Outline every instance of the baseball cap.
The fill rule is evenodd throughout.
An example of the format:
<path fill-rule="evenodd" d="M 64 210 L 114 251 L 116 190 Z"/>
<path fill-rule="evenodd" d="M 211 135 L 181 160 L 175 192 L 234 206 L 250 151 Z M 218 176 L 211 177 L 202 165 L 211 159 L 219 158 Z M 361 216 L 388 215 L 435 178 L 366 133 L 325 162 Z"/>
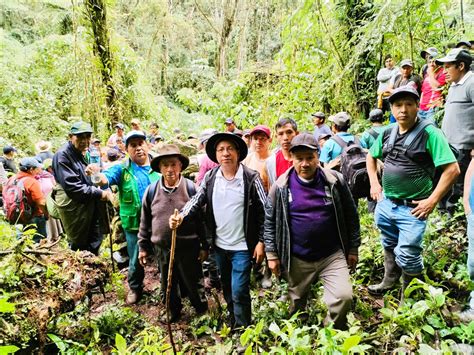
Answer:
<path fill-rule="evenodd" d="M 438 55 L 438 50 L 434 47 L 430 47 L 426 49 L 421 51 L 420 54 L 420 55 L 424 60 L 427 54 L 431 56 L 432 57 L 437 57 Z"/>
<path fill-rule="evenodd" d="M 121 123 L 117 123 L 114 127 L 116 128 L 123 129 L 125 128 L 123 124 Z"/>
<path fill-rule="evenodd" d="M 313 134 L 307 133 L 308 132 L 304 132 L 297 135 L 292 139 L 291 144 L 290 152 L 300 148 L 308 148 L 319 152 L 319 146 L 317 141 Z"/>
<path fill-rule="evenodd" d="M 140 125 L 140 123 L 141 123 L 139 119 L 135 118 L 131 120 L 131 124 L 136 125 Z"/>
<path fill-rule="evenodd" d="M 233 119 L 232 118 L 228 118 L 225 120 L 225 124 L 231 124 L 235 123 Z"/>
<path fill-rule="evenodd" d="M 199 138 L 201 144 L 205 143 L 211 136 L 217 133 L 217 130 L 211 128 L 203 130 Z"/>
<path fill-rule="evenodd" d="M 271 137 L 271 131 L 269 127 L 265 125 L 256 125 L 250 132 L 250 136 L 254 135 L 255 133 L 262 132 L 269 138 Z"/>
<path fill-rule="evenodd" d="M 84 133 L 93 133 L 93 131 L 92 126 L 88 123 L 83 121 L 79 121 L 72 124 L 70 131 L 70 134 L 75 135 L 81 134 Z"/>
<path fill-rule="evenodd" d="M 467 40 L 463 40 L 459 41 L 456 45 L 456 48 L 458 48 L 462 46 L 466 46 L 470 48 L 472 46 L 472 42 Z"/>
<path fill-rule="evenodd" d="M 249 129 L 244 129 L 243 132 L 243 137 L 247 137 L 251 135 L 250 134 L 251 130 Z"/>
<path fill-rule="evenodd" d="M 97 143 L 101 143 L 101 140 L 98 138 L 93 138 L 91 141 L 92 144 Z"/>
<path fill-rule="evenodd" d="M 119 158 L 119 152 L 118 150 L 114 148 L 111 148 L 107 150 L 107 156 L 109 160 L 115 160 Z"/>
<path fill-rule="evenodd" d="M 19 164 L 20 170 L 25 171 L 32 168 L 42 168 L 42 164 L 34 157 L 26 157 L 21 159 Z"/>
<path fill-rule="evenodd" d="M 391 103 L 391 104 L 401 97 L 411 96 L 415 98 L 418 102 L 419 98 L 419 95 L 417 91 L 414 87 L 410 85 L 405 85 L 407 86 L 402 86 L 394 90 L 392 94 L 388 99 L 389 103 Z"/>
<path fill-rule="evenodd" d="M 472 57 L 467 50 L 460 48 L 456 48 L 450 50 L 445 57 L 440 58 L 436 60 L 436 64 L 440 65 L 445 63 L 452 62 L 460 61 L 465 62 L 469 66 L 472 62 Z"/>
<path fill-rule="evenodd" d="M 409 59 L 405 59 L 400 62 L 400 67 L 407 66 L 409 66 L 413 68 L 413 62 Z"/>
<path fill-rule="evenodd" d="M 132 130 L 126 135 L 125 140 L 125 145 L 127 146 L 130 140 L 134 138 L 142 138 L 140 139 L 146 140 L 146 136 L 144 132 L 137 130 Z"/>
<path fill-rule="evenodd" d="M 8 154 L 12 152 L 16 152 L 17 151 L 16 148 L 15 148 L 12 146 L 5 146 L 3 149 L 3 153 L 6 154 Z"/>
<path fill-rule="evenodd" d="M 312 114 L 311 115 L 311 116 L 319 118 L 321 118 L 325 119 L 325 114 L 322 112 L 316 112 Z"/>
<path fill-rule="evenodd" d="M 346 126 L 350 123 L 351 117 L 347 112 L 340 112 L 330 117 L 329 120 L 339 126 Z"/>

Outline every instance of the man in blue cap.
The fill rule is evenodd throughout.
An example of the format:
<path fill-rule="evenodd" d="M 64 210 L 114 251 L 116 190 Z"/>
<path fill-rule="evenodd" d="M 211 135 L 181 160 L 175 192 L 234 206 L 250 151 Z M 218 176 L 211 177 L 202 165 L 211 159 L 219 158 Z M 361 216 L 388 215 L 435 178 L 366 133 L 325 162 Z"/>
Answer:
<path fill-rule="evenodd" d="M 139 251 L 138 246 L 138 233 L 140 222 L 141 206 L 144 193 L 150 183 L 158 180 L 160 176 L 157 172 L 153 171 L 150 166 L 150 157 L 148 153 L 148 146 L 145 133 L 137 130 L 132 130 L 125 136 L 125 146 L 129 157 L 120 164 L 114 165 L 99 175 L 101 179 L 100 185 L 117 185 L 119 190 L 120 210 L 120 216 L 127 242 L 127 249 L 129 257 L 128 279 L 129 291 L 126 300 L 127 304 L 136 304 L 142 296 L 144 275 L 144 269 L 140 264 L 138 258 Z M 96 164 L 90 165 L 87 169 L 87 173 L 99 173 L 100 167 Z"/>
<path fill-rule="evenodd" d="M 14 160 L 15 152 L 16 154 L 16 149 L 12 146 L 7 145 L 3 149 L 3 156 L 0 156 L 0 163 L 3 163 L 4 168 L 8 175 L 9 172 L 11 174 L 9 175 L 16 174 L 18 171 Z"/>
<path fill-rule="evenodd" d="M 103 190 L 92 184 L 91 177 L 86 174 L 86 168 L 89 163 L 87 152 L 93 131 L 90 124 L 79 120 L 72 125 L 69 134 L 69 141 L 60 148 L 53 158 L 53 166 L 54 176 L 58 184 L 53 193 L 64 228 L 72 250 L 87 250 L 97 255 L 102 241 L 102 236 L 99 223 L 99 201 L 111 199 L 111 192 Z"/>

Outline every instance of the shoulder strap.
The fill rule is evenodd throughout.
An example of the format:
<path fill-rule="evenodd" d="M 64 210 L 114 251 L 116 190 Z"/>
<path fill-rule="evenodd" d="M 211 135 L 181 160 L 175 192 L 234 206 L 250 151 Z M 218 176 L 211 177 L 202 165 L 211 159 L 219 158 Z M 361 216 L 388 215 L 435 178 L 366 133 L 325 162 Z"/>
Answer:
<path fill-rule="evenodd" d="M 187 191 L 189 197 L 191 197 L 195 195 L 196 193 L 196 188 L 194 183 L 189 179 L 185 178 Z"/>
<path fill-rule="evenodd" d="M 377 133 L 372 127 L 368 132 L 368 134 L 372 136 L 375 139 L 377 139 L 379 135 L 379 133 Z"/>
<path fill-rule="evenodd" d="M 341 148 L 345 148 L 348 144 L 347 142 L 343 140 L 340 136 L 336 135 L 334 135 L 330 138 L 333 139 Z"/>
<path fill-rule="evenodd" d="M 417 125 L 408 135 L 404 142 L 403 147 L 405 148 L 409 147 L 422 131 L 428 126 L 432 124 L 433 123 L 429 120 L 420 120 L 419 118 L 420 122 Z"/>
<path fill-rule="evenodd" d="M 157 190 L 157 186 L 159 182 L 159 180 L 157 180 L 149 185 L 149 186 L 146 198 L 147 204 L 150 208 L 155 195 Z"/>
<path fill-rule="evenodd" d="M 398 124 L 397 124 L 392 127 L 391 126 L 390 134 L 388 142 L 388 150 L 390 151 L 393 149 L 398 131 Z"/>

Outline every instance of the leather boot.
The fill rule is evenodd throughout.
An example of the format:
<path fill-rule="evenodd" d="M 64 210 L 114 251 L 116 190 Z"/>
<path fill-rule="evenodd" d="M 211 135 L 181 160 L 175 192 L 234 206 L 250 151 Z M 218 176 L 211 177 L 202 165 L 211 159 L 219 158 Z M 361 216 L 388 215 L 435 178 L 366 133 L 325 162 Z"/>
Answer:
<path fill-rule="evenodd" d="M 404 272 L 402 274 L 402 284 L 400 300 L 400 306 L 403 306 L 404 302 L 405 295 L 405 291 L 408 286 L 413 279 L 416 278 L 420 279 L 421 278 L 421 274 L 420 273 L 416 274 L 408 274 Z"/>
<path fill-rule="evenodd" d="M 395 256 L 393 250 L 384 249 L 384 275 L 383 279 L 380 284 L 372 285 L 368 285 L 368 293 L 375 295 L 381 295 L 395 286 L 399 279 L 401 275 L 401 270 L 397 264 L 396 265 Z"/>

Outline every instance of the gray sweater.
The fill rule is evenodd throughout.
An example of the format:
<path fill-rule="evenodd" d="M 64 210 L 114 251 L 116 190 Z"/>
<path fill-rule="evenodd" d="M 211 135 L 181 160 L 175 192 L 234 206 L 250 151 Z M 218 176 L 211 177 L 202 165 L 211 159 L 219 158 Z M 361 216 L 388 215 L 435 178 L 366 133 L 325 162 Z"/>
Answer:
<path fill-rule="evenodd" d="M 444 118 L 442 124 L 442 130 L 450 143 L 456 148 L 466 150 L 474 149 L 474 74 L 469 72 L 462 78 L 466 80 L 460 80 L 461 84 L 453 84 L 450 86 L 446 100 Z"/>

